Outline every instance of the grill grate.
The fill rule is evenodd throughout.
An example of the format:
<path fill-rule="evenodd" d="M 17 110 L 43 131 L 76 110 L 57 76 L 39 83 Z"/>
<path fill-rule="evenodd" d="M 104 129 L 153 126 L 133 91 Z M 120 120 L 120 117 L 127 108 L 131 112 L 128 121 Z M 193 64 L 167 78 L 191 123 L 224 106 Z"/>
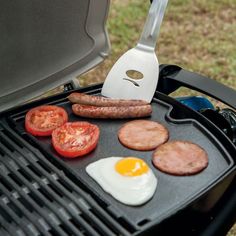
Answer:
<path fill-rule="evenodd" d="M 27 143 L 19 136 L 7 126 L 3 122 L 0 125 L 0 219 L 0 235 L 28 235 L 32 236 L 41 235 L 92 235 L 96 236 L 103 235 L 130 235 L 136 231 L 134 227 L 125 222 L 123 218 L 116 218 L 100 205 L 82 188 L 80 188 L 80 183 L 78 179 L 76 185 L 66 174 L 63 170 L 63 166 L 59 167 L 53 164 L 48 160 L 36 149 Z"/>

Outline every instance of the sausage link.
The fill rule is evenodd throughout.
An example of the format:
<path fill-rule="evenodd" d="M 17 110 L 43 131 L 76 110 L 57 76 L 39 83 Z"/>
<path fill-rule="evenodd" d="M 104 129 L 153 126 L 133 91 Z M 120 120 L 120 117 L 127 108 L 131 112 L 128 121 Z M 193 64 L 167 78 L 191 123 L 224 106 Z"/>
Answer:
<path fill-rule="evenodd" d="M 115 106 L 111 107 L 99 107 L 86 105 L 74 104 L 72 106 L 73 113 L 77 115 L 83 117 L 91 118 L 112 119 L 133 118 L 145 117 L 150 116 L 152 112 L 152 108 L 151 105 L 132 106 L 120 107 Z"/>
<path fill-rule="evenodd" d="M 149 104 L 148 102 L 143 100 L 127 99 L 115 99 L 107 98 L 100 96 L 95 96 L 82 93 L 74 92 L 69 95 L 68 98 L 72 103 L 83 104 L 83 105 L 102 106 L 106 107 L 117 106 L 130 106 L 145 105 Z"/>

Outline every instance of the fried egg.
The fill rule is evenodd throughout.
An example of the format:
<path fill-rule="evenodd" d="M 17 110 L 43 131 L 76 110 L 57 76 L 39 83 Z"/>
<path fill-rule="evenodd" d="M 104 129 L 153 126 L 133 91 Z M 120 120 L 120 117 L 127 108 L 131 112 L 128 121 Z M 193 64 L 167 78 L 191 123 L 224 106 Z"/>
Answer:
<path fill-rule="evenodd" d="M 121 202 L 125 204 L 134 206 L 143 204 L 152 198 L 155 192 L 157 184 L 157 179 L 150 168 L 148 166 L 144 160 L 134 157 L 110 157 L 102 159 L 90 164 L 86 167 L 86 171 L 90 177 L 92 177 L 103 189 L 105 191 L 110 194 L 116 199 Z"/>

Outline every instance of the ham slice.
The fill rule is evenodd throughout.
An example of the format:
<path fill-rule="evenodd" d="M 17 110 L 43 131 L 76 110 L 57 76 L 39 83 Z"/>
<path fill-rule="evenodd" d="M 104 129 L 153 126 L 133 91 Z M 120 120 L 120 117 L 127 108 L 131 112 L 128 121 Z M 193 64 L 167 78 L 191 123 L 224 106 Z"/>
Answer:
<path fill-rule="evenodd" d="M 200 172 L 207 167 L 208 163 L 208 156 L 205 150 L 196 144 L 186 141 L 171 141 L 162 145 L 154 151 L 152 160 L 155 167 L 164 172 L 169 174 L 176 175 L 192 175 Z"/>
<path fill-rule="evenodd" d="M 131 149 L 143 151 L 155 150 L 154 149 L 168 140 L 169 134 L 168 130 L 161 124 L 160 123 L 148 120 L 135 120 L 127 123 L 122 126 L 118 132 L 118 137 L 120 142 L 125 146 Z"/>

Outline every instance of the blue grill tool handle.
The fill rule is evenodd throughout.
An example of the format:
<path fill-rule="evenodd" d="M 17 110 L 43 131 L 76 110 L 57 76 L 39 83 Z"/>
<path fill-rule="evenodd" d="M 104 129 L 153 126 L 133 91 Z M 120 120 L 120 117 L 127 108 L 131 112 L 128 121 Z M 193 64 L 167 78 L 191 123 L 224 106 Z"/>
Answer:
<path fill-rule="evenodd" d="M 215 109 L 213 105 L 207 98 L 200 96 L 189 96 L 185 97 L 180 97 L 174 98 L 183 104 L 190 107 L 195 110 L 198 111 L 200 111 L 204 109 Z"/>

